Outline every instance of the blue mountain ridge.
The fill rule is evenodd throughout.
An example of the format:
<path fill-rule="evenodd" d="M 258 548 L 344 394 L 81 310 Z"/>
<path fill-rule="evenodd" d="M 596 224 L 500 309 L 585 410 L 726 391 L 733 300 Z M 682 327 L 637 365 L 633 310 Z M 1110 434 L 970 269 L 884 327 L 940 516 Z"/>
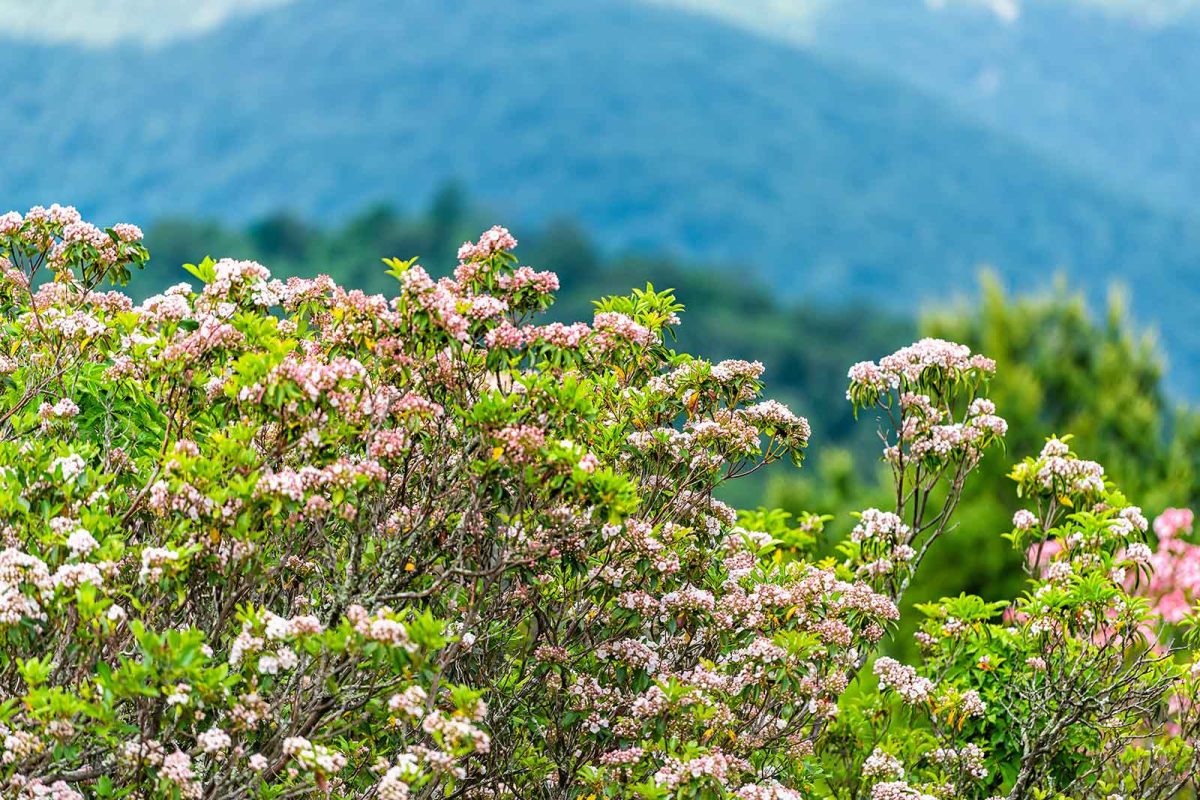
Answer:
<path fill-rule="evenodd" d="M 318 220 L 341 218 L 379 198 L 413 208 L 447 178 L 456 178 L 515 230 L 556 217 L 576 217 L 611 249 L 643 249 L 751 265 L 780 292 L 843 303 L 866 297 L 902 310 L 971 290 L 980 264 L 991 264 L 1009 287 L 1036 290 L 1060 269 L 1099 300 L 1113 280 L 1130 285 L 1137 318 L 1160 322 L 1176 386 L 1193 395 L 1200 386 L 1200 337 L 1186 321 L 1199 291 L 1200 226 L 1189 216 L 1110 186 L 974 119 L 959 109 L 881 72 L 769 40 L 700 16 L 613 0 L 555 0 L 504 7 L 484 0 L 344 0 L 338 3 L 301 2 L 229 23 L 210 34 L 158 48 L 84 49 L 7 41 L 0 50 L 0 102 L 0 189 L 5 207 L 71 201 L 100 222 L 188 214 L 239 222 L 285 207 Z"/>

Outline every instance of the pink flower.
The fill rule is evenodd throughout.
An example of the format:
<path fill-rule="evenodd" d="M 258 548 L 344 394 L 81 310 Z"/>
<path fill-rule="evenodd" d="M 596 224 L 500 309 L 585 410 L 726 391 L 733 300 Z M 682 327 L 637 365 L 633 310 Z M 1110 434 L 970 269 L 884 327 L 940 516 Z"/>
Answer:
<path fill-rule="evenodd" d="M 1054 559 L 1057 554 L 1062 551 L 1063 546 L 1057 539 L 1049 539 L 1043 542 L 1033 544 L 1027 550 L 1027 562 L 1031 569 L 1041 570 Z"/>
<path fill-rule="evenodd" d="M 127 223 L 118 223 L 120 224 L 114 225 L 112 229 L 117 238 L 124 242 L 129 243 L 140 241 L 143 239 L 143 232 L 138 226 Z"/>
<path fill-rule="evenodd" d="M 1013 521 L 1013 525 L 1015 529 L 1025 531 L 1032 529 L 1038 521 L 1035 515 L 1027 509 L 1021 509 L 1014 514 Z"/>
<path fill-rule="evenodd" d="M 1180 508 L 1166 508 L 1155 520 L 1153 525 L 1156 535 L 1161 539 L 1167 539 L 1175 537 L 1180 531 L 1190 531 L 1194 522 L 1194 515 L 1192 509 Z"/>
<path fill-rule="evenodd" d="M 476 243 L 465 242 L 459 249 L 458 258 L 460 262 L 467 262 L 487 259 L 499 251 L 510 251 L 517 246 L 517 241 L 506 228 L 499 226 L 494 226 L 482 234 Z"/>

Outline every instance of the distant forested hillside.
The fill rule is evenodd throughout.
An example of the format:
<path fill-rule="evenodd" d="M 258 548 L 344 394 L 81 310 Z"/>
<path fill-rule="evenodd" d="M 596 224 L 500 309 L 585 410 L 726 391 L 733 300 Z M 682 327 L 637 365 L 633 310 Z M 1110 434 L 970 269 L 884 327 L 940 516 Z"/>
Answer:
<path fill-rule="evenodd" d="M 732 264 L 810 305 L 863 298 L 909 312 L 923 301 L 972 285 L 979 264 L 992 264 L 1007 284 L 1024 290 L 1044 286 L 1060 268 L 1099 296 L 1113 279 L 1132 285 L 1135 314 L 1162 321 L 1168 352 L 1185 368 L 1200 362 L 1200 336 L 1187 321 L 1200 287 L 1177 278 L 1200 265 L 1200 229 L 1189 216 L 1110 189 L 887 74 L 765 39 L 710 19 L 618 0 L 549 0 L 498 11 L 485 0 L 346 0 L 336 3 L 303 1 L 232 22 L 205 36 L 150 50 L 127 46 L 91 50 L 10 42 L 0 49 L 0 71 L 21 78 L 0 84 L 0 174 L 6 206 L 57 200 L 76 203 L 101 221 L 197 214 L 239 224 L 286 206 L 307 217 L 342 221 L 368 201 L 385 200 L 413 210 L 446 178 L 458 178 L 514 229 L 564 216 L 584 221 L 602 252 L 660 252 Z M 1200 389 L 1197 370 L 1175 369 L 1175 384 Z"/>
<path fill-rule="evenodd" d="M 1200 96 L 1193 83 L 1200 70 L 1200 3 L 1190 0 L 808 0 L 780 3 L 769 0 L 643 0 L 705 13 L 825 57 L 857 65 L 935 96 L 996 131 L 1017 138 L 1057 162 L 1084 171 L 1094 180 L 1189 214 L 1200 205 L 1200 151 L 1194 145 L 1200 130 Z"/>
<path fill-rule="evenodd" d="M 1192 2 L 1159 2 L 1156 16 L 1151 0 L 1125 3 L 1122 13 L 1106 12 L 1095 2 L 1032 0 L 1020 3 L 1019 18 L 1005 22 L 980 3 L 949 2 L 936 9 L 925 0 L 839 0 L 824 6 L 809 40 L 814 50 L 893 75 L 949 102 L 994 129 L 1008 132 L 1059 162 L 1085 171 L 1098 180 L 1146 198 L 1156 204 L 1192 212 L 1200 205 L 1200 95 L 1194 83 L 1200 72 L 1200 9 Z"/>

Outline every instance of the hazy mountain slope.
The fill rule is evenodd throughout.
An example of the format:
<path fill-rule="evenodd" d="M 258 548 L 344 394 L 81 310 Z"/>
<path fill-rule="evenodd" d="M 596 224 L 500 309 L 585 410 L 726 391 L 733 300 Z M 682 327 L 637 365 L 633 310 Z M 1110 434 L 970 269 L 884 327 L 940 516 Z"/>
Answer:
<path fill-rule="evenodd" d="M 0 84 L 0 188 L 5 206 L 71 199 L 102 220 L 191 212 L 239 220 L 286 205 L 309 215 L 341 215 L 375 198 L 420 202 L 446 177 L 456 176 L 512 223 L 561 215 L 576 216 L 610 245 L 661 248 L 755 265 L 782 290 L 839 298 L 868 294 L 900 305 L 969 285 L 979 262 L 993 263 L 1011 284 L 1042 284 L 1055 266 L 1067 267 L 1099 292 L 1111 277 L 1136 276 L 1137 307 L 1181 319 L 1194 302 L 1195 287 L 1175 285 L 1169 276 L 1198 263 L 1200 237 L 1192 224 L 1098 188 L 903 85 L 697 16 L 608 0 L 550 0 L 500 14 L 485 0 L 301 2 L 163 48 L 90 51 L 12 43 L 0 49 L 0 73 L 17 77 Z M 1200 348 L 1183 326 L 1170 328 L 1167 343 L 1189 360 Z"/>
<path fill-rule="evenodd" d="M 951 4 L 940 10 L 929 10 L 924 0 L 844 0 L 826 7 L 812 23 L 811 47 L 895 76 L 950 101 L 995 128 L 1016 135 L 1061 162 L 1090 171 L 1096 177 L 1192 214 L 1200 205 L 1200 99 L 1195 83 L 1200 71 L 1200 15 L 1181 12 L 1156 25 L 1150 18 L 1113 14 L 1097 8 L 1047 0 L 1023 3 L 1019 19 L 1007 24 L 981 8 Z"/>
<path fill-rule="evenodd" d="M 996 130 L 1016 136 L 1059 161 L 1088 171 L 1096 178 L 1191 214 L 1200 203 L 1200 94 L 1193 85 L 1200 71 L 1200 4 L 1192 0 L 746 0 L 642 0 L 701 12 L 771 37 L 882 72 L 950 102 Z"/>
<path fill-rule="evenodd" d="M 1094 178 L 1191 214 L 1200 203 L 1200 94 L 1193 85 L 1200 72 L 1200 4 L 1192 0 L 806 0 L 640 0 L 705 13 L 769 37 L 880 72 L 946 100 L 995 129 L 1020 138 L 1058 161 L 1088 171 Z"/>

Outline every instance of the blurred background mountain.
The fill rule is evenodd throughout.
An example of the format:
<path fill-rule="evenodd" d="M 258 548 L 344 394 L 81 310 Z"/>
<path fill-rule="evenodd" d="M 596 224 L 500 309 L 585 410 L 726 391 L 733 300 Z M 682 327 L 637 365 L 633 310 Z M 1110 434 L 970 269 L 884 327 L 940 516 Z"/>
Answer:
<path fill-rule="evenodd" d="M 673 287 L 687 307 L 682 345 L 709 355 L 761 358 L 773 393 L 812 418 L 819 454 L 803 480 L 780 470 L 742 488 L 737 501 L 845 512 L 879 495 L 871 420 L 853 421 L 843 399 L 845 369 L 926 333 L 954 335 L 998 358 L 997 403 L 1013 423 L 1008 455 L 992 459 L 962 513 L 981 545 L 933 556 L 957 559 L 953 576 L 933 572 L 912 599 L 963 589 L 1001 597 L 1020 589 L 1014 558 L 995 534 L 1007 526 L 1005 471 L 1050 433 L 1075 432 L 1080 453 L 1099 460 L 1148 510 L 1196 501 L 1200 488 L 1200 421 L 1185 405 L 1200 394 L 1200 147 L 1200 0 L 403 0 L 0 0 L 0 210 L 69 201 L 100 224 L 126 220 L 146 226 L 154 263 L 132 288 L 143 296 L 187 277 L 178 265 L 210 255 L 259 258 L 278 274 L 328 273 L 348 284 L 379 292 L 389 288 L 378 257 L 420 255 L 436 272 L 449 270 L 457 243 L 499 220 L 519 236 L 523 261 L 564 275 L 558 316 L 586 316 L 592 298 L 646 282 Z"/>
<path fill-rule="evenodd" d="M 182 213 L 241 223 L 286 208 L 314 221 L 341 221 L 367 203 L 385 200 L 412 211 L 451 178 L 515 229 L 562 216 L 581 220 L 606 251 L 635 250 L 738 263 L 783 293 L 816 301 L 874 299 L 902 311 L 973 284 L 980 264 L 990 264 L 1008 288 L 1041 289 L 1061 270 L 1098 302 L 1114 280 L 1131 285 L 1133 313 L 1160 328 L 1172 361 L 1171 384 L 1190 395 L 1200 391 L 1200 334 L 1189 318 L 1200 295 L 1199 148 L 1192 147 L 1200 124 L 1200 24 L 1190 2 L 1018 0 L 546 0 L 531 4 L 486 0 L 300 0 L 108 2 L 2 0 L 0 61 L 0 185 L 9 206 L 69 198 L 94 218 L 145 222 Z"/>

